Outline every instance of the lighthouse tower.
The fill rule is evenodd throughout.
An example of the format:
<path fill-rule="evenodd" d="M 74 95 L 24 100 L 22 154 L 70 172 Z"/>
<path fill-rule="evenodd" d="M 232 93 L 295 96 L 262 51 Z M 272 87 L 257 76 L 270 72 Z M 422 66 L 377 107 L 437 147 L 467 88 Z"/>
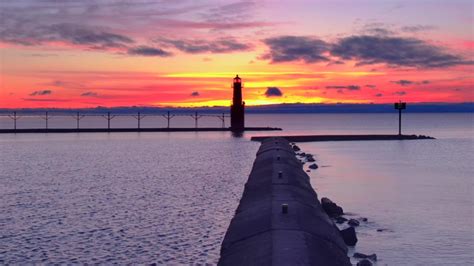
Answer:
<path fill-rule="evenodd" d="M 241 131 L 245 128 L 244 122 L 244 118 L 245 102 L 243 102 L 242 97 L 242 82 L 241 78 L 237 75 L 236 76 L 233 80 L 233 101 L 231 107 L 231 129 L 235 131 Z"/>

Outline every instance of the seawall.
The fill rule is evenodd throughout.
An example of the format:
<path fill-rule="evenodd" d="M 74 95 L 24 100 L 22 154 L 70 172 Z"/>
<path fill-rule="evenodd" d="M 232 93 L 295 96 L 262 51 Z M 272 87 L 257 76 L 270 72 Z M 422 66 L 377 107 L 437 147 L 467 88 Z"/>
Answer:
<path fill-rule="evenodd" d="M 347 248 L 339 233 L 337 228 L 323 210 L 315 192 L 311 186 L 308 175 L 304 171 L 288 141 L 282 138 L 268 138 L 262 142 L 238 207 L 228 229 L 222 244 L 219 265 L 351 265 L 347 253 Z"/>
<path fill-rule="evenodd" d="M 434 139 L 433 137 L 421 135 L 395 135 L 370 134 L 366 135 L 299 135 L 281 136 L 277 136 L 287 140 L 291 142 L 303 142 L 326 141 L 358 141 L 395 140 L 413 140 L 430 139 Z M 273 136 L 255 136 L 250 138 L 253 141 L 262 141 Z"/>

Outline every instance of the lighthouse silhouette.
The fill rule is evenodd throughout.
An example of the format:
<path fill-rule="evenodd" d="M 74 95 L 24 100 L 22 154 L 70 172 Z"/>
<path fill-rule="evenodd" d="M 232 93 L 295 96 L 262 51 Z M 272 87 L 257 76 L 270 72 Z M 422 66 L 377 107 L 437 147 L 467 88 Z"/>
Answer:
<path fill-rule="evenodd" d="M 243 131 L 245 126 L 244 119 L 245 103 L 242 98 L 242 82 L 241 78 L 237 75 L 236 76 L 233 80 L 233 99 L 231 107 L 231 130 L 236 131 Z"/>

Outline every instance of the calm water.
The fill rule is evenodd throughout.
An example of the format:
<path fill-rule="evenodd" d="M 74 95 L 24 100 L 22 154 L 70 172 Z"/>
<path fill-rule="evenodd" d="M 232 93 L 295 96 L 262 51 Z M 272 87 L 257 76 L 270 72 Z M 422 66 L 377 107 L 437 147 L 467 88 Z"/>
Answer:
<path fill-rule="evenodd" d="M 64 263 L 72 262 L 87 263 L 215 263 L 219 255 L 220 244 L 240 197 L 259 145 L 248 140 L 249 136 L 270 133 L 249 132 L 242 138 L 233 138 L 227 132 L 201 133 L 34 134 L 0 135 L 0 264 L 33 262 Z M 438 140 L 406 141 L 301 143 L 302 150 L 314 154 L 321 168 L 310 173 L 312 183 L 320 197 L 330 197 L 354 217 L 367 217 L 370 221 L 357 228 L 359 239 L 355 252 L 377 253 L 380 265 L 472 265 L 474 244 L 473 211 L 473 118 L 473 114 L 408 114 L 404 120 L 405 132 L 432 135 Z M 396 133 L 396 114 L 337 114 L 309 115 L 247 115 L 249 126 L 279 126 L 286 130 L 275 134 L 307 134 Z M 219 126 L 220 121 L 207 118 L 210 125 Z M 8 127 L 8 120 L 0 120 L 0 127 Z M 56 121 L 57 128 L 72 121 Z M 117 126 L 134 122 L 117 120 Z M 178 125 L 189 126 L 188 118 Z"/>

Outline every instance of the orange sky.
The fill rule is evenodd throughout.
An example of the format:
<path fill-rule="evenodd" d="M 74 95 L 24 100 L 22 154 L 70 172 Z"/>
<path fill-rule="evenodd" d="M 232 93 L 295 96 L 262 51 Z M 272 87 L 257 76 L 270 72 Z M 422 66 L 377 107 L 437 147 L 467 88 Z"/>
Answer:
<path fill-rule="evenodd" d="M 237 73 L 244 81 L 244 97 L 247 105 L 282 103 L 389 103 L 400 100 L 412 102 L 473 102 L 473 18 L 471 1 L 451 1 L 442 5 L 435 1 L 383 1 L 246 1 L 242 2 L 216 1 L 167 1 L 152 3 L 148 1 L 78 1 L 70 2 L 20 0 L 0 6 L 3 17 L 0 29 L 0 108 L 24 108 L 47 107 L 68 108 L 106 106 L 226 106 L 231 102 L 231 80 Z M 277 88 L 282 95 L 268 95 L 267 88 Z"/>

